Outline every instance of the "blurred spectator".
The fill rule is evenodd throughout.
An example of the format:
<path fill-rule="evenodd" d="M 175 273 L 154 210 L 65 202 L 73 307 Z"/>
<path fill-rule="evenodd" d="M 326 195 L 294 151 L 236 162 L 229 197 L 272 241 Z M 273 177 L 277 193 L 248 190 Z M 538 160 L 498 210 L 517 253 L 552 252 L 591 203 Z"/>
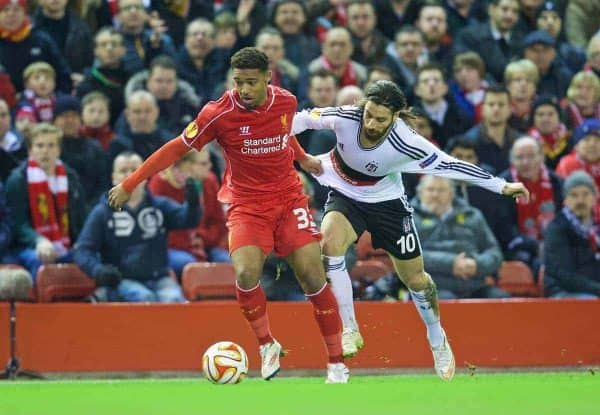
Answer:
<path fill-rule="evenodd" d="M 27 157 L 27 150 L 22 136 L 15 130 L 11 128 L 11 119 L 10 110 L 6 102 L 0 98 L 0 182 L 4 182 L 13 168 L 14 168 Z"/>
<path fill-rule="evenodd" d="M 408 25 L 413 25 L 417 18 L 421 7 L 425 2 L 422 0 L 375 0 L 377 15 L 377 28 L 389 39 L 393 39 L 398 29 Z"/>
<path fill-rule="evenodd" d="M 436 147 L 440 147 L 438 143 L 433 135 L 434 127 L 434 121 L 430 118 L 428 114 L 420 108 L 412 108 L 411 110 L 413 117 L 407 121 L 408 123 L 417 133 L 433 143 Z"/>
<path fill-rule="evenodd" d="M 103 27 L 95 34 L 94 41 L 94 54 L 95 58 L 93 66 L 87 70 L 84 75 L 84 79 L 77 87 L 77 95 L 81 98 L 85 95 L 91 92 L 97 91 L 101 92 L 109 98 L 110 104 L 110 123 L 112 126 L 124 108 L 124 95 L 125 85 L 131 74 L 125 67 L 123 63 L 123 57 L 125 54 L 125 48 L 123 44 L 123 36 L 112 27 Z"/>
<path fill-rule="evenodd" d="M 439 63 L 444 69 L 452 67 L 452 39 L 448 33 L 446 10 L 438 3 L 431 2 L 431 3 L 426 2 L 419 12 L 419 16 L 414 25 L 423 33 L 425 41 L 426 49 L 429 61 L 433 61 Z"/>
<path fill-rule="evenodd" d="M 517 260 L 527 263 L 536 275 L 539 268 L 539 247 L 543 240 L 543 233 L 562 206 L 562 180 L 544 165 L 544 154 L 540 143 L 531 137 L 522 137 L 515 142 L 511 150 L 511 167 L 499 176 L 510 182 L 522 182 L 530 192 L 530 200 L 526 202 L 521 200 L 516 202 L 508 200 L 503 203 L 507 212 L 502 215 L 505 221 L 505 227 L 499 238 L 505 257 L 510 260 Z"/>
<path fill-rule="evenodd" d="M 106 172 L 108 171 L 107 156 L 98 143 L 80 134 L 81 126 L 81 105 L 77 98 L 65 95 L 58 98 L 56 102 L 54 125 L 62 131 L 61 159 L 76 172 L 85 192 L 86 209 L 94 205 L 102 193 L 108 189 L 109 182 Z"/>
<path fill-rule="evenodd" d="M 266 27 L 260 31 L 256 38 L 256 42 L 255 47 L 267 55 L 269 62 L 269 68 L 271 71 L 271 77 L 270 84 L 276 86 L 283 88 L 293 93 L 297 97 L 299 101 L 303 100 L 306 95 L 305 80 L 300 68 L 290 61 L 284 58 L 284 42 L 280 32 L 276 29 L 271 27 Z"/>
<path fill-rule="evenodd" d="M 9 75 L 3 65 L 0 62 L 0 99 L 4 100 L 8 105 L 12 109 L 16 105 L 17 101 L 16 90 L 11 80 Z"/>
<path fill-rule="evenodd" d="M 416 105 L 422 109 L 434 122 L 434 130 L 433 135 L 440 146 L 444 147 L 448 139 L 453 136 L 463 133 L 472 126 L 469 116 L 457 106 L 455 102 L 449 97 L 447 97 L 448 89 L 448 85 L 445 79 L 442 67 L 435 63 L 426 63 L 418 68 L 417 83 L 415 86 L 415 94 L 418 98 Z"/>
<path fill-rule="evenodd" d="M 67 61 L 72 71 L 72 78 L 75 84 L 83 79 L 83 71 L 92 65 L 94 59 L 92 41 L 92 34 L 87 23 L 80 19 L 76 13 L 72 10 L 68 9 L 68 0 L 37 0 L 39 6 L 33 18 L 33 23 L 35 27 L 44 31 L 52 38 Z"/>
<path fill-rule="evenodd" d="M 522 59 L 511 63 L 507 66 L 504 75 L 504 83 L 509 91 L 512 110 L 512 114 L 509 120 L 509 126 L 522 133 L 526 133 L 530 126 L 530 118 L 531 107 L 535 98 L 537 85 L 539 78 L 539 73 L 537 68 L 534 63 L 526 59 Z"/>
<path fill-rule="evenodd" d="M 39 122 L 51 122 L 54 118 L 54 107 L 56 98 L 55 91 L 55 72 L 51 65 L 45 62 L 40 61 L 28 65 L 23 72 L 23 78 L 25 86 L 21 99 L 17 105 L 15 113 L 15 125 L 18 131 L 25 134 L 34 125 Z"/>
<path fill-rule="evenodd" d="M 561 14 L 555 1 L 544 0 L 538 10 L 536 16 L 536 29 L 546 31 L 556 40 L 556 49 L 558 54 L 567 65 L 572 72 L 576 72 L 582 69 L 586 59 L 583 48 L 578 48 L 567 42 L 564 35 Z"/>
<path fill-rule="evenodd" d="M 365 82 L 367 75 L 367 69 L 362 65 L 352 60 L 353 48 L 350 32 L 346 28 L 340 27 L 335 27 L 328 31 L 322 46 L 322 55 L 311 62 L 308 67 L 309 72 L 312 73 L 320 69 L 325 69 L 334 73 L 338 80 L 340 87 L 351 85 L 360 86 Z"/>
<path fill-rule="evenodd" d="M 448 24 L 448 32 L 451 36 L 455 36 L 460 29 L 465 27 L 474 25 L 482 22 L 487 19 L 487 13 L 485 9 L 486 1 L 470 0 L 444 0 L 443 3 L 446 11 Z"/>
<path fill-rule="evenodd" d="M 121 211 L 115 212 L 109 206 L 105 198 L 96 205 L 88 217 L 74 250 L 74 260 L 86 273 L 94 278 L 99 288 L 95 295 L 102 301 L 155 302 L 185 302 L 182 291 L 176 281 L 169 276 L 167 253 L 167 231 L 174 229 L 183 229 L 197 226 L 200 217 L 199 196 L 197 187 L 190 180 L 185 189 L 185 205 L 180 205 L 167 198 L 152 195 L 146 191 L 144 181 L 133 190 L 130 198 Z M 117 185 L 143 163 L 139 155 L 129 152 L 123 152 L 115 158 L 112 176 L 113 185 Z"/>
<path fill-rule="evenodd" d="M 95 140 L 102 148 L 107 153 L 111 142 L 114 138 L 115 134 L 110 125 L 110 103 L 107 97 L 102 92 L 90 92 L 83 97 L 82 102 L 82 124 L 81 135 Z"/>
<path fill-rule="evenodd" d="M 17 91 L 23 91 L 23 84 L 22 73 L 29 64 L 38 61 L 46 62 L 53 67 L 57 75 L 57 89 L 62 92 L 70 93 L 72 85 L 70 67 L 51 37 L 43 31 L 33 27 L 27 13 L 27 0 L 0 0 L 0 55 L 3 61 L 10 59 L 10 64 L 5 67 Z"/>
<path fill-rule="evenodd" d="M 504 196 L 492 193 L 478 186 L 471 185 L 462 181 L 455 181 L 455 190 L 456 196 L 461 198 L 468 204 L 481 211 L 489 227 L 501 246 L 503 246 L 504 240 L 510 237 L 505 236 L 507 228 L 505 219 L 502 215 L 506 213 L 503 204 L 508 202 Z M 476 151 L 476 146 L 474 142 L 463 136 L 459 136 L 452 139 L 446 149 L 449 154 L 458 159 L 475 165 L 489 171 L 489 167 L 479 162 Z M 509 199 L 509 204 L 513 201 Z"/>
<path fill-rule="evenodd" d="M 319 56 L 321 50 L 320 45 L 316 38 L 308 33 L 307 29 L 310 25 L 307 19 L 307 12 L 305 2 L 301 0 L 278 0 L 273 3 L 272 16 L 272 24 L 279 29 L 284 41 L 285 57 L 302 70 L 306 70 L 308 63 Z"/>
<path fill-rule="evenodd" d="M 505 68 L 511 59 L 517 55 L 520 49 L 520 34 L 513 30 L 518 20 L 519 6 L 518 0 L 491 0 L 488 7 L 489 22 L 468 26 L 459 31 L 454 41 L 454 49 L 456 53 L 471 51 L 478 53 L 486 64 L 487 72 L 492 75 L 496 82 L 502 82 Z"/>
<path fill-rule="evenodd" d="M 266 2 L 259 0 L 224 0 L 225 5 L 224 10 L 231 11 L 236 13 L 237 27 L 238 33 L 241 37 L 245 37 L 250 44 L 260 30 L 267 22 L 267 17 Z"/>
<path fill-rule="evenodd" d="M 537 67 L 540 77 L 537 87 L 538 93 L 561 97 L 565 96 L 573 74 L 557 55 L 555 40 L 547 31 L 539 30 L 528 34 L 523 41 L 524 50 L 523 55 L 524 58 L 533 62 Z"/>
<path fill-rule="evenodd" d="M 237 42 L 237 23 L 235 15 L 228 11 L 217 14 L 213 21 L 215 30 L 214 45 L 216 48 L 227 49 L 233 49 Z"/>
<path fill-rule="evenodd" d="M 187 179 L 191 178 L 201 191 L 200 200 L 202 211 L 201 221 L 196 227 L 169 232 L 169 249 L 168 254 L 169 266 L 179 277 L 186 263 L 202 261 L 217 262 L 229 262 L 230 258 L 227 249 L 227 232 L 223 207 L 217 198 L 219 183 L 216 177 L 210 170 L 211 166 L 209 150 L 206 146 L 199 152 L 194 150 L 190 151 L 171 167 L 150 179 L 148 187 L 153 194 L 168 197 L 179 203 L 183 203 L 185 196 L 184 188 Z"/>
<path fill-rule="evenodd" d="M 546 0 L 519 0 L 520 8 L 519 19 L 515 28 L 518 31 L 525 34 L 536 30 L 537 16 L 537 12 L 538 10 Z"/>
<path fill-rule="evenodd" d="M 173 136 L 179 134 L 194 118 L 201 107 L 201 100 L 196 94 L 192 85 L 184 80 L 178 79 L 176 65 L 172 58 L 163 54 L 153 59 L 148 69 L 137 73 L 127 83 L 125 90 L 126 101 L 132 93 L 139 90 L 146 90 L 154 96 L 159 107 L 159 114 L 158 123 L 159 127 L 167 131 Z M 121 117 L 114 128 L 118 133 L 123 127 L 125 120 Z"/>
<path fill-rule="evenodd" d="M 11 215 L 7 203 L 2 182 L 0 180 L 0 264 L 9 261 L 5 258 L 9 253 L 8 249 L 11 243 L 12 239 L 12 230 L 11 228 L 12 224 Z"/>
<path fill-rule="evenodd" d="M 600 190 L 600 120 L 596 119 L 586 119 L 573 133 L 572 141 L 574 146 L 574 151 L 561 159 L 556 169 L 556 173 L 561 177 L 566 178 L 573 172 L 577 170 L 585 170 L 595 181 L 596 185 Z"/>
<path fill-rule="evenodd" d="M 348 28 L 352 36 L 354 51 L 352 57 L 353 60 L 367 67 L 379 63 L 385 58 L 387 45 L 389 41 L 376 27 L 377 17 L 374 4 L 372 0 L 350 0 L 347 5 Z"/>
<path fill-rule="evenodd" d="M 482 121 L 466 132 L 464 136 L 471 140 L 476 146 L 476 150 L 479 161 L 487 167 L 492 174 L 496 175 L 509 167 L 509 151 L 514 141 L 518 136 L 518 132 L 512 129 L 508 124 L 508 120 L 510 116 L 510 100 L 508 91 L 502 87 L 492 86 L 487 89 L 484 96 L 482 111 Z"/>
<path fill-rule="evenodd" d="M 594 72 L 596 76 L 600 77 L 600 32 L 592 37 L 587 47 L 586 52 L 587 61 L 583 69 Z"/>
<path fill-rule="evenodd" d="M 459 198 L 455 198 L 453 186 L 448 179 L 432 176 L 424 176 L 418 186 L 418 198 L 410 203 L 414 208 L 414 220 L 420 236 L 424 260 L 428 265 L 428 270 L 436 284 L 439 299 L 470 298 L 504 298 L 509 297 L 508 293 L 495 286 L 486 284 L 486 277 L 495 274 L 501 265 L 502 257 L 498 244 L 479 210 L 469 206 Z"/>
<path fill-rule="evenodd" d="M 364 94 L 363 89 L 353 85 L 349 85 L 340 89 L 337 94 L 336 99 L 336 106 L 357 105 L 362 98 L 363 100 Z"/>
<path fill-rule="evenodd" d="M 117 20 L 119 23 L 119 30 L 123 36 L 123 44 L 125 47 L 125 54 L 123 58 L 124 69 L 131 74 L 142 70 L 151 62 L 153 58 L 159 55 L 164 54 L 175 57 L 176 51 L 172 40 L 170 36 L 166 34 L 167 28 L 164 21 L 160 19 L 157 12 L 148 13 L 145 9 L 143 0 L 118 0 L 118 9 Z M 145 28 L 147 24 L 150 28 Z"/>
<path fill-rule="evenodd" d="M 185 80 L 191 84 L 201 99 L 202 103 L 208 102 L 214 87 L 225 79 L 229 56 L 229 51 L 225 49 L 215 48 L 214 42 L 215 32 L 214 25 L 209 21 L 203 18 L 198 18 L 188 23 L 186 28 L 184 45 L 180 49 L 176 58 L 178 75 L 181 79 Z"/>
<path fill-rule="evenodd" d="M 462 110 L 470 115 L 472 122 L 477 123 L 481 121 L 481 112 L 485 91 L 489 85 L 484 79 L 485 75 L 485 64 L 479 55 L 474 52 L 465 52 L 455 56 L 453 66 L 454 79 L 450 81 L 450 90 L 454 100 Z"/>
<path fill-rule="evenodd" d="M 371 84 L 377 81 L 381 80 L 394 81 L 392 71 L 385 66 L 381 65 L 373 65 L 368 68 L 367 80 L 363 88 L 366 91 Z"/>
<path fill-rule="evenodd" d="M 35 277 L 39 266 L 46 263 L 70 262 L 71 254 L 71 245 L 76 239 L 85 219 L 86 212 L 85 193 L 76 173 L 60 161 L 60 152 L 62 133 L 57 127 L 46 123 L 41 123 L 34 126 L 27 138 L 29 160 L 13 170 L 6 183 L 7 198 L 12 214 L 17 260 Z"/>
<path fill-rule="evenodd" d="M 542 147 L 546 166 L 554 170 L 561 158 L 572 150 L 571 137 L 571 133 L 564 124 L 560 121 L 560 108 L 557 101 L 554 97 L 546 96 L 540 96 L 534 102 L 532 108 L 532 126 L 529 131 L 528 134 L 538 140 Z"/>
<path fill-rule="evenodd" d="M 144 159 L 146 158 L 170 139 L 173 136 L 168 131 L 161 129 L 158 125 L 159 109 L 155 97 L 147 91 L 143 90 L 134 91 L 128 98 L 125 112 L 126 122 L 122 131 L 119 131 L 116 138 L 110 143 L 109 150 L 109 160 L 112 161 L 120 153 L 126 150 L 132 151 L 138 154 Z"/>
<path fill-rule="evenodd" d="M 594 72 L 590 71 L 583 71 L 576 74 L 572 79 L 569 87 L 567 91 L 566 114 L 567 125 L 570 129 L 574 129 L 580 125 L 587 118 L 593 118 L 600 119 L 600 80 Z"/>
<path fill-rule="evenodd" d="M 565 25 L 567 38 L 570 43 L 577 47 L 584 48 L 593 35 L 600 29 L 600 0 L 570 0 L 566 10 Z"/>
<path fill-rule="evenodd" d="M 594 219 L 593 212 L 595 201 L 598 197 L 598 191 L 592 179 L 586 172 L 576 171 L 566 179 L 564 186 L 565 205 L 554 220 L 548 227 L 546 232 L 544 252 L 545 274 L 544 282 L 546 295 L 555 298 L 596 298 L 600 296 L 600 227 L 600 223 Z"/>
<path fill-rule="evenodd" d="M 382 63 L 394 71 L 394 81 L 404 90 L 408 89 L 412 91 L 416 83 L 417 71 L 418 66 L 426 61 L 425 44 L 423 34 L 413 26 L 408 25 L 401 27 L 395 35 L 394 42 L 389 44 L 386 49 L 386 57 Z M 406 91 L 408 96 L 410 94 Z"/>

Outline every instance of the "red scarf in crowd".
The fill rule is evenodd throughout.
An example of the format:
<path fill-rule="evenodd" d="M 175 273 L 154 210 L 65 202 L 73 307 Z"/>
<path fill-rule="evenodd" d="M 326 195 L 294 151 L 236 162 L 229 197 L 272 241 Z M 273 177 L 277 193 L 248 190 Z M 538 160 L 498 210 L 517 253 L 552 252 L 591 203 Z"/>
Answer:
<path fill-rule="evenodd" d="M 542 144 L 543 150 L 548 159 L 553 160 L 564 152 L 568 145 L 569 144 L 570 134 L 566 126 L 561 123 L 558 128 L 558 129 L 551 133 L 547 134 L 542 134 L 534 125 L 529 129 L 528 134 L 537 139 L 540 144 Z"/>
<path fill-rule="evenodd" d="M 349 60 L 346 64 L 344 71 L 340 79 L 340 83 L 339 84 L 340 88 L 350 85 L 358 86 L 359 82 L 358 76 L 350 61 Z M 324 68 L 328 70 L 333 72 L 333 66 L 325 56 L 321 56 L 320 60 Z"/>
<path fill-rule="evenodd" d="M 69 235 L 68 202 L 68 181 L 65 167 L 59 159 L 55 168 L 56 188 L 53 194 L 51 190 L 46 173 L 41 169 L 36 161 L 30 158 L 27 165 L 27 175 L 29 203 L 33 228 L 41 235 L 47 238 L 56 246 L 69 247 L 71 243 Z"/>
<path fill-rule="evenodd" d="M 555 215 L 554 196 L 549 174 L 545 166 L 542 166 L 542 170 L 539 179 L 535 181 L 519 177 L 517 171 L 511 166 L 511 175 L 514 182 L 522 182 L 530 193 L 530 199 L 528 203 L 520 199 L 517 203 L 517 213 L 519 230 L 523 233 L 539 241 L 542 239 L 545 228 L 553 219 Z"/>
<path fill-rule="evenodd" d="M 16 120 L 25 119 L 29 119 L 32 123 L 43 122 L 52 122 L 54 118 L 54 109 L 56 98 L 54 94 L 48 97 L 44 98 L 36 96 L 34 92 L 29 89 L 25 89 L 23 93 L 25 100 L 30 105 L 24 105 L 19 108 L 15 116 Z"/>
<path fill-rule="evenodd" d="M 108 151 L 109 146 L 111 142 L 114 138 L 115 134 L 108 123 L 103 126 L 96 128 L 88 126 L 83 126 L 80 132 L 81 136 L 93 139 L 97 141 L 100 144 L 104 151 Z"/>
<path fill-rule="evenodd" d="M 584 116 L 578 106 L 574 102 L 569 102 L 567 106 L 567 113 L 569 118 L 573 123 L 573 128 L 577 127 L 587 118 L 593 118 L 600 119 L 600 103 L 597 103 L 593 115 L 589 116 Z"/>
<path fill-rule="evenodd" d="M 4 28 L 0 27 L 0 39 L 5 39 L 12 42 L 19 42 L 26 38 L 30 34 L 32 27 L 30 20 L 28 16 L 26 16 L 22 24 L 16 29 L 12 31 L 9 31 Z"/>

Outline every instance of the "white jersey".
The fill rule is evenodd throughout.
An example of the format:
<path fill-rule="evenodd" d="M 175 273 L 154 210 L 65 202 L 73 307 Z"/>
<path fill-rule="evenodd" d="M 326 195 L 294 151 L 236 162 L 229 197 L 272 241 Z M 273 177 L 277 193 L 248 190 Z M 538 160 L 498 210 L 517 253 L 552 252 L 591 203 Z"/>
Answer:
<path fill-rule="evenodd" d="M 293 120 L 292 134 L 298 134 L 308 129 L 330 129 L 336 132 L 337 146 L 329 153 L 320 155 L 324 172 L 315 178 L 322 184 L 328 186 L 357 201 L 372 203 L 395 199 L 405 199 L 402 173 L 411 173 L 430 174 L 464 181 L 500 194 L 506 183 L 503 179 L 495 177 L 475 165 L 458 160 L 443 152 L 417 133 L 401 119 L 396 120 L 388 135 L 376 147 L 364 148 L 360 142 L 362 111 L 357 106 L 344 106 L 305 110 L 296 114 Z"/>

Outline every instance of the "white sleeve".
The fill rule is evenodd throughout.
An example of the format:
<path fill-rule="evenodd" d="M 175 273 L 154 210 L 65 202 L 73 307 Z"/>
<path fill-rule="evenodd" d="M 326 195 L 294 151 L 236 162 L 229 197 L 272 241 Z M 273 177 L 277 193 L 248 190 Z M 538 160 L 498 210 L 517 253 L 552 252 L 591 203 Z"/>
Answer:
<path fill-rule="evenodd" d="M 304 110 L 295 114 L 292 125 L 292 135 L 298 134 L 308 129 L 329 129 L 334 130 L 337 116 L 337 108 L 333 107 L 327 107 L 325 108 L 316 108 Z"/>
<path fill-rule="evenodd" d="M 405 125 L 399 129 L 395 129 L 396 134 L 394 140 L 396 144 L 401 150 L 405 154 L 412 160 L 402 163 L 400 169 L 402 173 L 406 173 L 429 174 L 467 182 L 471 184 L 484 188 L 495 193 L 502 194 L 503 187 L 507 184 L 505 180 L 494 176 L 479 167 L 469 163 L 461 161 L 449 155 L 436 147 L 430 142 L 415 132 L 409 127 Z"/>

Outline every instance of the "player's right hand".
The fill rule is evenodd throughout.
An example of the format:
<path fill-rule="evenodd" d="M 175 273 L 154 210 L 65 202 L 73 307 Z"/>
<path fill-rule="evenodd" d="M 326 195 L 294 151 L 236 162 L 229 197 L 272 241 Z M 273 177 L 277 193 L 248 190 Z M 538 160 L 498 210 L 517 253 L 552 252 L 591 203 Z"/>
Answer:
<path fill-rule="evenodd" d="M 123 187 L 122 184 L 118 184 L 109 191 L 108 198 L 109 205 L 112 209 L 117 210 L 121 210 L 123 204 L 127 202 L 130 198 L 131 194 L 126 191 Z"/>
<path fill-rule="evenodd" d="M 306 172 L 317 176 L 323 173 L 323 169 L 321 164 L 321 160 L 319 158 L 309 154 L 306 154 L 306 156 L 303 160 L 299 160 L 298 162 L 301 168 Z"/>

